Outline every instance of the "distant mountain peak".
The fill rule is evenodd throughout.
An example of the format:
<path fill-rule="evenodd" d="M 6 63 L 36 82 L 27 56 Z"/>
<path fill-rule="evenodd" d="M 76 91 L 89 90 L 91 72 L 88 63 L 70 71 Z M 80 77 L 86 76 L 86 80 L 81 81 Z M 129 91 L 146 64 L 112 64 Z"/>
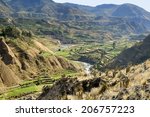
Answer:
<path fill-rule="evenodd" d="M 114 16 L 121 17 L 139 17 L 145 15 L 147 15 L 147 11 L 142 8 L 132 4 L 128 3 L 124 4 L 123 4 L 118 7 L 115 12 L 114 11 L 112 15 Z"/>
<path fill-rule="evenodd" d="M 95 7 L 99 8 L 97 7 L 104 8 L 109 8 L 118 6 L 119 5 L 111 4 L 101 4 L 103 5 L 98 5 Z"/>

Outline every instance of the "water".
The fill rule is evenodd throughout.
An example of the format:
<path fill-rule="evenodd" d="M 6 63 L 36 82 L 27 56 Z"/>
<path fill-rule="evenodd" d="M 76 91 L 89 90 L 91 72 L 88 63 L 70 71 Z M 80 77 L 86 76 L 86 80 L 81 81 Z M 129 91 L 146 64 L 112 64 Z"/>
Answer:
<path fill-rule="evenodd" d="M 93 65 L 90 64 L 85 62 L 80 62 L 82 63 L 86 74 L 91 74 L 91 69 Z"/>
<path fill-rule="evenodd" d="M 78 61 L 79 63 L 83 64 L 83 69 L 84 67 L 85 72 L 87 75 L 91 75 L 91 69 L 93 65 L 92 65 L 89 63 Z M 75 45 L 71 44 L 63 44 L 59 47 L 63 50 L 66 49 L 68 49 L 73 46 Z"/>
<path fill-rule="evenodd" d="M 61 50 L 69 49 L 71 47 L 75 45 L 72 44 L 62 44 L 60 47 Z"/>

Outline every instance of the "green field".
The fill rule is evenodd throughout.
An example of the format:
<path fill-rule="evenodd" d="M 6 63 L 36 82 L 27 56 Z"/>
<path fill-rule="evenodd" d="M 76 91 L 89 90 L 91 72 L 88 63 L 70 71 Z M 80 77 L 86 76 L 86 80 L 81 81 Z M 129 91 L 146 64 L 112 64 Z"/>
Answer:
<path fill-rule="evenodd" d="M 51 78 L 46 78 L 42 76 L 37 78 L 33 80 L 29 80 L 23 81 L 23 82 L 18 85 L 20 86 L 12 87 L 8 88 L 6 91 L 0 94 L 0 100 L 13 99 L 17 99 L 23 96 L 25 96 L 31 94 L 37 93 L 42 91 L 44 85 L 45 86 L 52 86 L 54 82 L 63 77 L 63 76 L 68 77 L 66 76 L 72 77 L 76 76 L 78 73 L 74 71 L 68 70 L 63 70 L 65 71 L 58 72 L 52 75 Z"/>
<path fill-rule="evenodd" d="M 129 48 L 137 42 L 133 41 L 129 41 L 126 39 L 121 39 L 119 40 L 111 41 L 100 43 L 83 43 L 74 45 L 64 49 L 58 49 L 60 50 L 56 52 L 57 55 L 62 56 L 68 59 L 78 61 L 82 61 L 87 62 L 93 64 L 101 64 L 103 65 L 107 63 L 119 54 L 124 50 L 128 48 Z"/>

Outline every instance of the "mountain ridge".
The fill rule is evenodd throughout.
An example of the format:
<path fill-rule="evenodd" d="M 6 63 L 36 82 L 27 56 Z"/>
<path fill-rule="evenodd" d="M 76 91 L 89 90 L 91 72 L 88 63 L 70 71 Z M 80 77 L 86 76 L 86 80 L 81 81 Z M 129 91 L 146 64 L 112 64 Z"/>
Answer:
<path fill-rule="evenodd" d="M 54 13 L 55 15 L 55 12 L 59 12 L 60 14 L 65 12 L 58 9 L 72 9 L 77 10 L 82 13 L 82 16 L 84 13 L 88 13 L 95 14 L 97 16 L 101 15 L 123 17 L 127 16 L 138 17 L 143 15 L 143 17 L 146 16 L 149 20 L 150 18 L 150 13 L 142 8 L 138 6 L 131 4 L 127 3 L 119 5 L 113 4 L 106 4 L 98 5 L 95 7 L 88 6 L 84 5 L 81 5 L 69 3 L 57 3 L 51 0 L 17 0 L 12 0 L 3 2 L 4 3 L 6 3 L 12 8 L 16 11 L 29 11 L 37 13 L 40 12 L 38 13 L 42 12 L 48 14 L 48 12 L 44 11 L 44 9 L 50 11 L 52 10 Z M 63 8 L 58 8 L 58 7 L 62 7 Z M 128 12 L 126 11 L 130 11 L 131 12 Z"/>
<path fill-rule="evenodd" d="M 109 69 L 113 69 L 120 68 L 120 69 L 124 68 L 128 66 L 140 64 L 144 62 L 150 58 L 150 35 L 149 35 L 142 41 L 144 42 L 140 42 L 138 43 L 132 47 L 125 50 L 121 53 L 109 63 L 103 68 Z"/>
<path fill-rule="evenodd" d="M 91 21 L 93 20 L 97 17 L 102 16 L 106 16 L 109 20 L 110 18 L 108 17 L 121 18 L 125 20 L 130 23 L 132 23 L 138 25 L 138 24 L 141 25 L 141 26 L 141 33 L 143 29 L 143 25 L 145 27 L 145 31 L 150 30 L 150 13 L 142 8 L 138 6 L 131 4 L 127 3 L 119 5 L 111 4 L 105 4 L 99 5 L 95 7 L 86 6 L 82 5 L 67 3 L 57 3 L 51 0 L 12 0 L 8 2 L 6 2 L 9 6 L 10 8 L 14 10 L 13 16 L 15 17 L 30 18 L 41 18 L 41 19 L 45 18 L 49 18 L 64 21 L 74 20 L 77 21 L 82 20 L 80 21 L 87 20 Z M 139 32 L 140 32 L 140 31 L 136 31 Z"/>
<path fill-rule="evenodd" d="M 48 24 L 47 26 L 49 25 L 51 21 L 55 21 L 59 24 L 61 25 L 61 24 L 65 25 L 65 34 L 67 31 L 67 26 L 69 29 L 70 25 L 75 31 L 76 27 L 81 30 L 83 27 L 87 30 L 91 29 L 91 31 L 96 32 L 98 36 L 97 30 L 103 32 L 114 33 L 111 35 L 118 35 L 118 37 L 123 36 L 127 34 L 139 34 L 143 33 L 148 32 L 150 31 L 150 13 L 139 7 L 135 5 L 129 4 L 118 5 L 110 4 L 105 4 L 94 7 L 87 6 L 68 3 L 57 3 L 51 0 L 31 0 L 29 5 L 29 0 L 10 0 L 5 2 L 8 4 L 9 10 L 9 11 L 13 11 L 11 13 L 6 11 L 6 13 L 2 13 L 4 17 L 7 13 L 7 18 L 9 14 L 10 17 L 12 17 L 11 20 L 4 21 L 7 22 L 19 26 L 17 25 L 22 25 L 22 23 L 18 23 L 22 20 L 27 20 L 27 27 L 30 27 L 28 23 L 28 20 L 32 20 L 29 22 L 33 22 L 35 23 L 40 21 Z M 56 32 L 58 36 L 57 39 L 61 40 L 65 40 L 65 44 L 67 42 L 63 36 L 61 32 L 62 32 L 59 27 Z M 49 32 L 48 26 L 46 30 L 43 26 L 44 29 L 40 29 L 38 30 L 42 30 L 41 33 L 42 34 L 54 35 L 54 33 L 50 31 Z M 128 13 L 124 13 L 124 11 L 132 11 Z M 121 12 L 117 9 L 123 9 Z M 73 42 L 69 40 L 68 43 Z M 128 14 L 132 12 L 132 15 Z M 39 27 L 35 27 L 35 29 L 38 28 Z M 68 40 L 70 39 L 70 37 L 66 37 L 69 38 Z M 0 23 L 3 24 L 4 22 Z M 122 7 L 125 6 L 127 7 Z M 65 24 L 63 23 L 66 22 Z M 63 26 L 62 29 L 64 28 Z M 38 33 L 40 32 L 35 32 Z"/>

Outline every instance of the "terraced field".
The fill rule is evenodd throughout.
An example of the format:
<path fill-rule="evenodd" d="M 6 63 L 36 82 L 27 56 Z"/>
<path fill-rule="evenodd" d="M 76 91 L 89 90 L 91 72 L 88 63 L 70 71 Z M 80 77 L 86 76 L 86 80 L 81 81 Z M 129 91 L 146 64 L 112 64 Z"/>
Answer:
<path fill-rule="evenodd" d="M 60 49 L 59 47 L 57 52 L 56 50 L 56 54 L 67 58 L 71 60 L 86 62 L 91 64 L 95 66 L 95 68 L 99 68 L 99 67 L 104 65 L 114 58 L 115 57 L 121 52 L 125 49 L 128 48 L 129 48 L 137 42 L 135 41 L 130 41 L 126 39 L 121 39 L 119 40 L 111 41 L 100 43 L 84 43 L 72 45 L 63 45 L 63 47 L 60 46 Z M 64 48 L 64 46 L 65 46 L 67 47 Z"/>
<path fill-rule="evenodd" d="M 35 80 L 28 80 L 24 81 L 18 85 L 13 87 L 11 87 L 7 89 L 0 94 L 0 100 L 9 99 L 9 100 L 12 99 L 22 99 L 23 96 L 26 99 L 30 98 L 27 96 L 31 94 L 34 96 L 31 98 L 35 99 L 37 95 L 38 96 L 42 91 L 43 87 L 48 86 L 52 86 L 54 83 L 55 82 L 61 78 L 65 76 L 66 77 L 72 77 L 77 75 L 78 73 L 69 70 L 68 72 L 67 70 L 65 71 L 59 72 L 52 75 L 51 77 L 47 76 L 48 77 L 44 76 L 43 76 L 35 78 Z"/>

